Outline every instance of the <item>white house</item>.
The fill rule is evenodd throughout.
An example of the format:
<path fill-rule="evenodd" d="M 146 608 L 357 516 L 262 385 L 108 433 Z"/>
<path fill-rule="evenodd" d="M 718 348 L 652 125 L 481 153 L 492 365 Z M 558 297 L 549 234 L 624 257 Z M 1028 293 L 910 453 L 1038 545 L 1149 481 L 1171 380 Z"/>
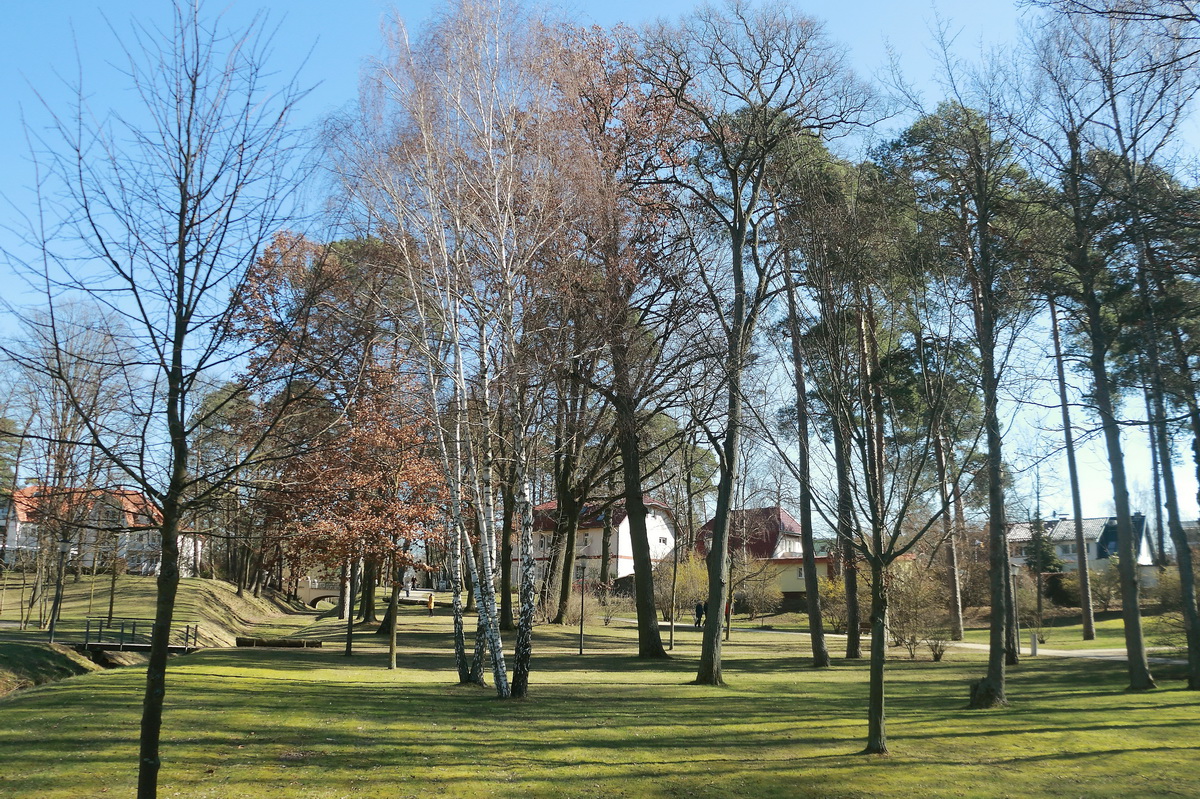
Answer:
<path fill-rule="evenodd" d="M 630 577 L 634 571 L 631 536 L 628 517 L 623 500 L 608 506 L 598 503 L 587 504 L 581 509 L 576 539 L 576 566 L 583 565 L 588 579 L 597 579 L 600 575 L 606 525 L 611 530 L 609 544 L 609 576 L 615 580 Z M 647 509 L 646 521 L 652 564 L 671 556 L 675 545 L 675 524 L 669 506 L 649 497 L 644 497 L 643 501 Z M 534 555 L 540 581 L 549 567 L 554 529 L 558 514 L 557 502 L 551 501 L 534 506 Z M 512 573 L 515 582 L 519 572 L 519 553 L 514 546 Z"/>
<path fill-rule="evenodd" d="M 1117 521 L 1115 516 L 1087 518 L 1082 519 L 1088 569 L 1103 568 L 1109 557 L 1117 553 Z M 1074 519 L 1053 517 L 1042 521 L 1044 534 L 1054 546 L 1056 555 L 1063 563 L 1064 570 L 1073 571 L 1078 568 L 1079 556 L 1076 540 Z M 1035 532 L 1032 522 L 1011 524 L 1008 535 L 1011 561 L 1015 565 L 1023 566 Z M 1131 516 L 1140 566 L 1151 566 L 1153 561 L 1145 518 L 1141 513 Z"/>
<path fill-rule="evenodd" d="M 161 513 L 141 492 L 129 489 L 72 489 L 58 490 L 39 485 L 29 485 L 16 490 L 6 510 L 0 548 L 0 560 L 10 566 L 29 561 L 42 546 L 56 546 L 57 531 L 66 531 L 71 548 L 69 557 L 79 566 L 86 569 L 105 563 L 113 554 L 125 560 L 127 572 L 137 574 L 156 574 L 161 564 Z M 179 539 L 181 575 L 192 576 L 203 552 L 203 541 L 199 536 L 183 534 Z M 49 522 L 54 522 L 55 531 L 44 529 Z"/>

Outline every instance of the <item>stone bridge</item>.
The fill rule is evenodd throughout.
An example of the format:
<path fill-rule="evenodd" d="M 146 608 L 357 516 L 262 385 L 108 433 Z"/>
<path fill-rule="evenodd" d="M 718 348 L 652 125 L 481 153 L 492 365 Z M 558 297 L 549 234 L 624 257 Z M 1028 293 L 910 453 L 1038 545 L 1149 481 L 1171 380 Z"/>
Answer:
<path fill-rule="evenodd" d="M 337 580 L 320 580 L 313 578 L 302 578 L 297 588 L 297 596 L 307 605 L 315 608 L 316 604 L 323 599 L 327 599 L 336 602 L 339 597 L 341 589 L 341 582 Z"/>

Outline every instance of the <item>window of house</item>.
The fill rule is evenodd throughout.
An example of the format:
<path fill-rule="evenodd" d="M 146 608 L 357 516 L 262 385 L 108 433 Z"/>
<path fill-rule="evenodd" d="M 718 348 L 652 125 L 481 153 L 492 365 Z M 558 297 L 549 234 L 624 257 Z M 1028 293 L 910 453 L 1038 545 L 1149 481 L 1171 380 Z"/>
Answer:
<path fill-rule="evenodd" d="M 668 539 L 665 537 L 660 537 L 659 540 L 660 544 L 664 546 L 668 544 Z"/>
<path fill-rule="evenodd" d="M 1077 545 L 1074 543 L 1059 545 L 1059 552 L 1063 555 L 1073 555 L 1077 553 Z"/>
<path fill-rule="evenodd" d="M 583 546 L 586 548 L 590 546 L 590 535 L 585 534 L 583 537 Z"/>
<path fill-rule="evenodd" d="M 800 580 L 804 578 L 804 571 L 803 567 L 799 567 L 797 570 L 797 576 Z"/>

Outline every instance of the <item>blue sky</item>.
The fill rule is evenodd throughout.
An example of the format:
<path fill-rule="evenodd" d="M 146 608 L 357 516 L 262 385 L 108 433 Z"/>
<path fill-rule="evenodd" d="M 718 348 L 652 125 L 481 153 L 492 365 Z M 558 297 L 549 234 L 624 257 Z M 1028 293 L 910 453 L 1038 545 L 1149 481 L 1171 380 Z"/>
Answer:
<path fill-rule="evenodd" d="M 20 188 L 30 184 L 23 119 L 36 126 L 46 118 L 39 94 L 53 107 L 62 108 L 71 100 L 61 81 L 80 75 L 96 107 L 128 104 L 130 95 L 109 66 L 120 59 L 113 30 L 125 36 L 133 19 L 148 23 L 169 19 L 169 0 L 108 0 L 102 4 L 83 0 L 56 0 L 52 2 L 8 2 L 3 9 L 8 34 L 0 58 L 0 194 L 21 203 Z M 208 11 L 223 10 L 233 24 L 243 23 L 262 9 L 277 27 L 275 66 L 283 72 L 293 71 L 308 56 L 300 75 L 300 84 L 315 87 L 301 109 L 301 122 L 313 122 L 355 96 L 359 67 L 380 50 L 380 22 L 394 11 L 411 25 L 420 24 L 438 4 L 424 0 L 394 3 L 375 0 L 207 0 Z M 932 40 L 928 30 L 936 12 L 951 20 L 963 47 L 972 50 L 978 43 L 1001 44 L 1016 37 L 1018 13 L 1012 0 L 926 0 L 818 0 L 795 4 L 802 12 L 825 21 L 832 38 L 847 45 L 860 71 L 867 77 L 886 64 L 885 41 L 890 40 L 912 79 L 923 83 L 935 70 L 927 51 Z M 566 15 L 608 26 L 619 21 L 636 26 L 660 17 L 677 18 L 696 5 L 682 0 L 659 0 L 655 2 L 566 0 Z M 10 215 L 0 210 L 0 220 Z"/>
<path fill-rule="evenodd" d="M 34 171 L 29 158 L 28 134 L 46 130 L 52 112 L 70 115 L 75 96 L 67 85 L 81 81 L 94 112 L 137 110 L 134 96 L 118 70 L 123 59 L 117 37 L 128 42 L 131 23 L 169 26 L 171 0 L 53 0 L 49 2 L 8 2 L 2 7 L 9 36 L 0 52 L 0 250 L 22 251 L 11 229 L 23 227 L 22 215 L 34 208 Z M 207 13 L 223 13 L 231 27 L 243 26 L 263 11 L 275 32 L 272 65 L 283 79 L 298 72 L 298 84 L 312 90 L 298 108 L 295 123 L 311 126 L 356 97 L 360 67 L 381 51 L 381 23 L 396 14 L 415 29 L 441 4 L 424 0 L 204 0 Z M 900 57 L 907 79 L 925 87 L 928 102 L 936 102 L 937 90 L 928 79 L 938 71 L 929 51 L 933 40 L 930 29 L 937 14 L 950 21 L 965 54 L 1014 40 L 1018 33 L 1018 13 L 1012 0 L 861 0 L 818 0 L 795 4 L 802 12 L 825 22 L 832 40 L 844 43 L 863 78 L 886 69 L 888 42 Z M 675 19 L 697 6 L 689 0 L 630 1 L 561 0 L 564 17 L 607 26 L 622 22 L 636 27 L 660 17 Z M 11 265 L 0 259 L 0 289 L 12 296 L 20 284 L 9 278 Z M 0 318 L 0 335 L 11 328 Z"/>
<path fill-rule="evenodd" d="M 35 131 L 47 123 L 49 108 L 69 113 L 72 95 L 62 84 L 81 75 L 91 103 L 98 110 L 129 107 L 133 97 L 112 66 L 120 61 L 115 32 L 126 37 L 132 19 L 151 24 L 169 21 L 170 0 L 54 0 L 50 2 L 7 2 L 2 10 L 8 34 L 0 58 L 0 247 L 14 249 L 16 241 L 6 228 L 20 226 L 20 214 L 31 208 L 33 175 L 27 153 L 26 126 Z M 286 76 L 299 68 L 299 84 L 315 87 L 299 108 L 298 123 L 311 125 L 355 97 L 360 65 L 380 51 L 380 22 L 394 13 L 416 28 L 438 4 L 424 0 L 396 3 L 366 0 L 208 0 L 207 11 L 224 11 L 232 25 L 241 25 L 263 9 L 277 28 L 273 66 Z M 845 44 L 858 71 L 867 78 L 886 68 L 888 42 L 898 56 L 907 78 L 923 89 L 930 104 L 938 99 L 931 27 L 937 14 L 947 20 L 963 55 L 1012 43 L 1018 37 L 1020 13 L 1012 0 L 817 0 L 795 3 L 800 11 L 825 21 L 830 37 Z M 658 17 L 677 18 L 696 5 L 684 0 L 659 0 L 655 2 L 570 0 L 565 15 L 606 26 L 621 21 L 635 27 Z M 1093 445 L 1080 454 L 1088 470 L 1085 513 L 1109 513 L 1107 475 L 1101 452 Z M 1185 461 L 1179 470 L 1181 496 L 1189 501 L 1184 515 L 1196 516 L 1191 466 Z M 1130 441 L 1131 472 L 1145 474 L 1149 470 L 1144 446 Z M 13 292 L 15 284 L 5 263 L 0 264 L 0 292 Z M 1069 507 L 1050 490 L 1042 507 L 1047 510 Z M 0 334 L 12 328 L 0 318 Z M 1135 497 L 1134 507 L 1149 507 Z"/>

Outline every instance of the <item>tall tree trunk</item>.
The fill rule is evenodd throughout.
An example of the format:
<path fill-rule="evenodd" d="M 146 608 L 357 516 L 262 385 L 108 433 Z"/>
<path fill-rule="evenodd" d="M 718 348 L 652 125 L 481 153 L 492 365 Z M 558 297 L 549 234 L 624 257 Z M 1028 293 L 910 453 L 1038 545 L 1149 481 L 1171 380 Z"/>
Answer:
<path fill-rule="evenodd" d="M 347 628 L 346 641 L 344 655 L 348 657 L 352 655 L 352 650 L 354 627 L 356 621 L 355 608 L 355 603 L 358 595 L 360 570 L 360 560 L 354 559 L 351 564 L 347 595 L 347 612 L 346 616 Z"/>
<path fill-rule="evenodd" d="M 1162 569 L 1168 563 L 1165 545 L 1166 532 L 1162 516 L 1164 504 L 1162 483 L 1163 475 L 1156 433 L 1159 417 L 1155 414 L 1154 404 L 1151 394 L 1151 387 L 1147 385 L 1142 388 L 1147 420 L 1147 442 L 1151 457 L 1151 471 L 1154 514 L 1154 551 L 1151 556 L 1155 564 Z M 1144 362 L 1142 366 L 1143 370 L 1149 370 L 1149 364 Z"/>
<path fill-rule="evenodd" d="M 962 640 L 963 630 L 962 599 L 956 537 L 953 530 L 950 503 L 950 494 L 948 466 L 945 441 L 939 430 L 935 432 L 934 440 L 935 456 L 939 487 L 939 496 L 941 503 L 943 541 L 946 546 L 946 557 L 948 600 L 948 606 L 950 614 L 950 635 L 952 640 Z"/>
<path fill-rule="evenodd" d="M 1083 640 L 1095 640 L 1095 625 L 1090 582 L 1090 570 L 1087 544 L 1084 535 L 1079 477 L 1075 453 L 1073 430 L 1070 417 L 1063 353 L 1055 299 L 1051 297 L 1049 301 L 1059 396 L 1063 427 L 1063 434 L 1072 504 L 1075 540 L 1078 556 L 1078 575 L 1080 590 L 1080 603 L 1082 615 Z"/>
<path fill-rule="evenodd" d="M 492 659 L 493 677 L 498 697 L 504 699 L 511 697 L 511 688 L 496 616 L 495 597 L 495 590 L 492 578 L 492 560 L 487 542 L 483 541 L 480 548 L 479 571 L 475 575 L 475 591 L 477 612 L 486 640 L 488 652 Z M 475 561 L 469 536 L 465 542 L 468 557 Z M 484 525 L 483 512 L 477 508 L 477 517 L 482 530 Z"/>
<path fill-rule="evenodd" d="M 796 462 L 798 482 L 800 519 L 807 613 L 814 668 L 830 667 L 830 657 L 825 639 L 813 540 L 812 497 L 810 475 L 808 402 L 804 374 L 805 363 L 794 283 L 789 262 L 784 270 L 788 308 L 788 316 L 795 394 L 795 408 L 797 417 L 798 445 Z"/>
<path fill-rule="evenodd" d="M 990 556 L 989 570 L 991 610 L 990 614 L 988 663 L 986 676 L 971 687 L 970 707 L 984 708 L 1007 705 L 1005 664 L 1009 655 L 1006 637 L 1011 628 L 1009 621 L 1011 586 L 1007 540 L 1007 525 L 1003 477 L 1002 437 L 998 411 L 998 377 L 995 363 L 996 335 L 990 270 L 984 264 L 973 279 L 974 304 L 977 340 L 980 352 L 987 450 L 986 459 Z"/>
<path fill-rule="evenodd" d="M 470 665 L 466 658 L 465 647 L 464 612 L 462 597 L 463 589 L 463 551 L 462 542 L 466 534 L 462 524 L 461 509 L 460 503 L 452 500 L 452 510 L 451 531 L 453 538 L 450 548 L 450 567 L 455 665 L 460 684 L 475 683 Z"/>
<path fill-rule="evenodd" d="M 956 542 L 952 528 L 950 508 L 949 467 L 947 452 L 949 444 L 945 436 L 945 415 L 947 409 L 943 406 L 938 408 L 931 424 L 939 492 L 942 533 L 942 542 L 946 547 L 946 559 L 948 599 L 947 603 L 950 616 L 950 635 L 952 640 L 961 640 L 963 635 L 962 604 L 960 580 Z M 926 394 L 931 400 L 935 395 L 937 388 L 925 367 L 926 357 L 923 334 L 918 334 L 915 338 Z"/>
<path fill-rule="evenodd" d="M 1195 581 L 1190 544 L 1184 531 L 1179 511 L 1170 445 L 1166 426 L 1162 395 L 1156 391 L 1154 395 L 1155 412 L 1154 437 L 1159 451 L 1171 539 L 1175 549 L 1177 566 L 1180 578 L 1181 609 L 1187 646 L 1187 685 L 1189 690 L 1200 690 L 1200 616 L 1197 611 Z"/>
<path fill-rule="evenodd" d="M 515 644 L 513 675 L 511 691 L 514 698 L 523 698 L 527 696 L 532 653 L 532 641 L 535 612 L 536 567 L 533 555 L 533 545 L 532 530 L 533 524 L 532 509 L 522 456 L 516 468 L 517 492 L 515 505 L 520 521 L 520 555 L 521 559 L 519 620 Z"/>
<path fill-rule="evenodd" d="M 844 415 L 847 411 L 838 399 L 835 409 L 836 416 L 833 431 L 838 499 L 837 510 L 837 535 L 843 563 L 843 585 L 845 592 L 847 624 L 846 635 L 846 659 L 858 659 L 862 658 L 861 635 L 861 614 L 858 599 L 858 559 L 853 544 L 853 491 L 849 470 L 850 445 L 848 423 Z"/>
<path fill-rule="evenodd" d="M 1143 300 L 1146 366 L 1150 379 L 1147 395 L 1149 402 L 1152 451 L 1157 453 L 1171 537 L 1179 570 L 1183 620 L 1187 646 L 1188 673 L 1187 682 L 1189 690 L 1200 690 L 1200 619 L 1197 612 L 1194 572 L 1192 568 L 1190 547 L 1182 525 L 1174 475 L 1174 467 L 1164 401 L 1165 388 L 1159 344 L 1160 336 L 1147 269 L 1141 268 L 1138 277 L 1139 287 Z M 1163 566 L 1166 558 L 1165 546 L 1162 540 L 1161 507 L 1160 503 L 1155 511 L 1160 539 L 1158 551 Z M 1155 483 L 1157 497 L 1158 479 L 1156 474 Z"/>
<path fill-rule="evenodd" d="M 565 531 L 560 525 L 558 519 L 560 513 L 556 512 L 556 520 L 551 537 L 549 557 L 538 597 L 538 605 L 546 619 L 552 618 L 556 609 L 560 588 L 564 580 L 569 581 L 569 576 L 564 575 L 563 564 L 566 549 L 565 544 Z"/>
<path fill-rule="evenodd" d="M 743 375 L 753 332 L 753 322 L 748 316 L 744 260 L 747 238 L 747 221 L 744 215 L 736 214 L 730 229 L 732 294 L 727 328 L 725 432 L 718 454 L 719 476 L 712 536 L 706 560 L 709 580 L 708 603 L 709 612 L 706 616 L 700 661 L 696 680 L 697 684 L 718 685 L 724 684 L 721 659 L 722 634 L 726 619 L 724 609 L 730 600 L 729 585 L 729 523 L 732 510 L 733 484 L 738 471 L 743 409 Z"/>
<path fill-rule="evenodd" d="M 395 670 L 397 666 L 397 638 L 399 598 L 404 570 L 396 566 L 393 570 L 393 575 L 390 599 L 386 619 L 388 639 L 388 670 Z"/>
<path fill-rule="evenodd" d="M 1005 601 L 1006 612 L 1005 617 L 1005 661 L 1007 666 L 1015 666 L 1020 664 L 1020 641 L 1019 622 L 1015 582 L 1016 576 L 1012 568 L 1011 558 L 1005 557 L 1004 561 Z M 1007 553 L 1007 536 L 1004 547 Z"/>
<path fill-rule="evenodd" d="M 501 523 L 501 554 L 500 559 L 502 566 L 500 576 L 500 610 L 499 625 L 501 630 L 509 631 L 515 628 L 512 597 L 513 585 L 512 577 L 513 567 L 513 547 L 514 517 L 516 505 L 515 492 L 511 479 L 504 479 L 501 485 L 502 518 Z"/>
<path fill-rule="evenodd" d="M 628 395 L 618 393 L 615 404 L 618 446 L 621 456 L 625 506 L 629 528 L 634 570 L 635 601 L 638 624 L 639 658 L 669 658 L 662 643 L 655 604 L 653 581 L 653 571 L 646 519 L 648 512 L 643 499 L 641 480 L 641 453 L 638 441 L 638 425 L 633 404 Z M 564 572 L 564 581 L 571 578 Z"/>
<path fill-rule="evenodd" d="M 365 623 L 378 622 L 376 607 L 377 602 L 376 594 L 379 572 L 379 562 L 373 555 L 365 559 L 362 574 L 362 586 L 359 619 Z"/>
<path fill-rule="evenodd" d="M 871 608 L 871 644 L 868 713 L 868 741 L 864 754 L 888 754 L 886 730 L 885 689 L 885 671 L 887 644 L 887 597 L 885 571 L 879 558 L 873 556 L 870 560 L 871 566 L 872 601 Z"/>
<path fill-rule="evenodd" d="M 157 580 L 157 593 L 152 633 L 140 730 L 138 788 L 138 799 L 153 799 L 157 794 L 157 779 L 161 764 L 159 749 L 166 687 L 166 675 L 171 629 L 179 579 L 178 527 L 181 513 L 178 489 L 172 490 L 183 482 L 183 468 L 178 465 L 162 509 L 163 519 L 160 529 L 162 556 L 160 571 Z M 186 464 L 186 457 L 179 459 L 178 464 Z"/>
<path fill-rule="evenodd" d="M 336 613 L 339 620 L 345 620 L 347 616 L 349 605 L 349 583 L 350 577 L 348 564 L 344 562 L 340 565 L 339 584 L 339 593 L 337 602 Z"/>
<path fill-rule="evenodd" d="M 1148 663 L 1142 628 L 1137 556 L 1137 543 L 1134 539 L 1123 455 L 1120 439 L 1120 426 L 1113 407 L 1112 396 L 1113 387 L 1109 378 L 1106 360 L 1109 342 L 1105 333 L 1102 306 L 1091 285 L 1084 285 L 1083 301 L 1087 316 L 1090 344 L 1089 364 L 1094 382 L 1093 396 L 1101 422 L 1110 470 L 1117 525 L 1119 569 L 1127 660 L 1131 690 L 1148 690 L 1155 687 Z"/>
<path fill-rule="evenodd" d="M 563 545 L 560 587 L 556 610 L 553 620 L 553 624 L 566 624 L 572 593 L 573 579 L 577 547 L 577 536 L 580 512 L 580 505 L 571 485 L 566 484 L 558 494 L 558 505 L 559 513 L 556 527 L 561 528 Z M 566 465 L 563 471 L 568 474 Z"/>
<path fill-rule="evenodd" d="M 613 530 L 611 506 L 603 511 L 603 524 L 601 550 L 601 559 L 599 577 L 601 584 L 607 585 L 611 580 L 611 539 Z"/>

